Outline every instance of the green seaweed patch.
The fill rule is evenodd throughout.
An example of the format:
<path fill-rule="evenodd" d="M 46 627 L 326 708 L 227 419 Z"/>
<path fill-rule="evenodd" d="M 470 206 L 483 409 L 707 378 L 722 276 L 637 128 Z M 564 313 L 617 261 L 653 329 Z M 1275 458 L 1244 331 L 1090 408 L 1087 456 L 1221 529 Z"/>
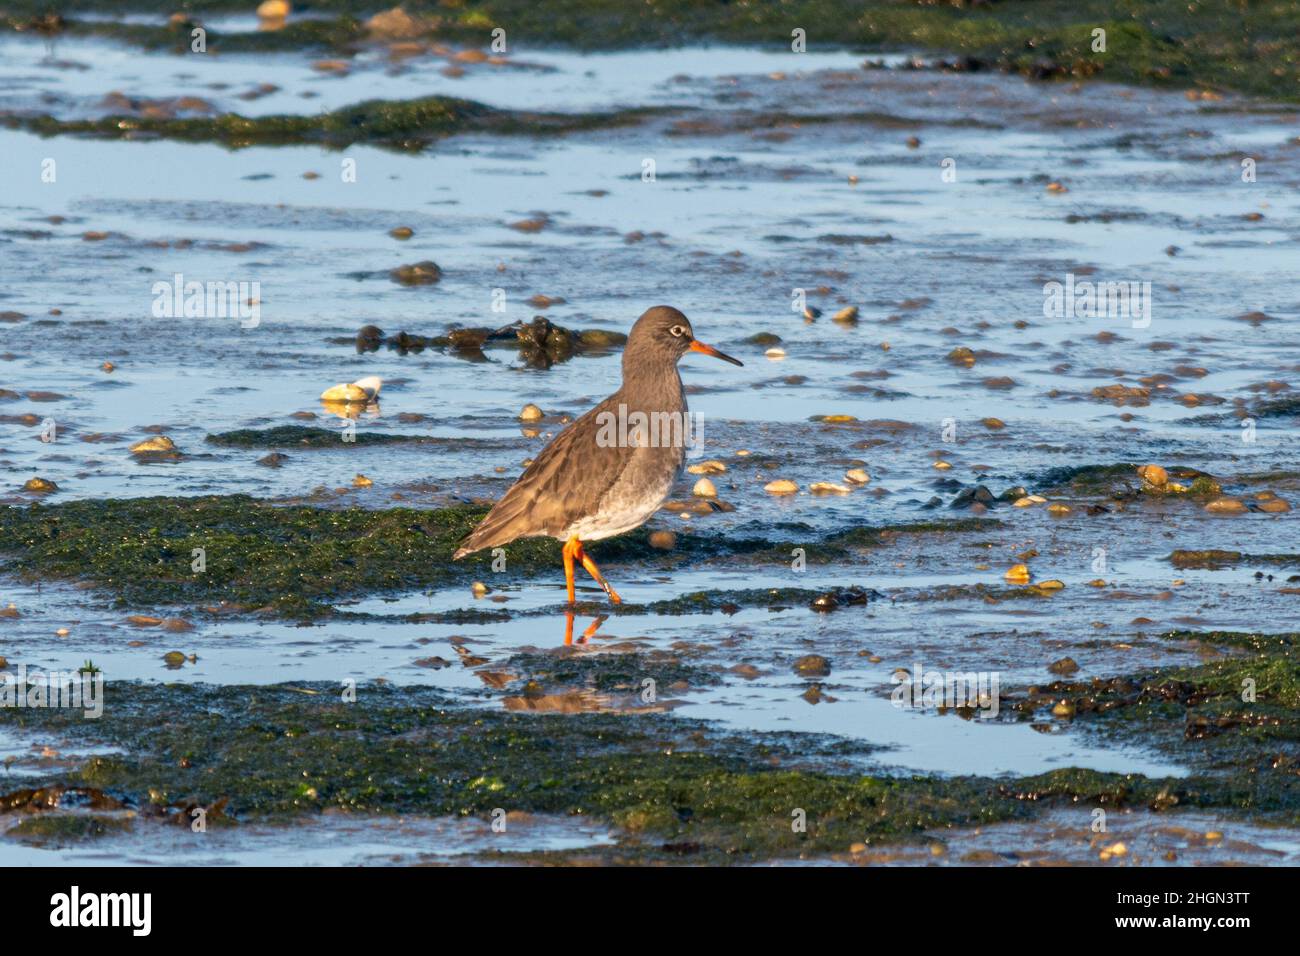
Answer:
<path fill-rule="evenodd" d="M 1177 568 L 1214 570 L 1241 565 L 1265 565 L 1277 567 L 1289 567 L 1300 566 L 1300 554 L 1249 554 L 1233 550 L 1217 549 L 1175 549 L 1167 558 Z"/>
<path fill-rule="evenodd" d="M 301 115 L 282 114 L 252 117 L 229 113 L 208 117 L 158 117 L 117 115 L 64 121 L 50 115 L 0 115 L 2 125 L 43 136 L 74 135 L 108 139 L 160 138 L 192 142 L 218 142 L 232 149 L 256 146 L 313 144 L 341 150 L 359 142 L 395 150 L 419 152 L 440 138 L 463 133 L 546 136 L 636 124 L 662 111 L 656 108 L 639 108 L 603 113 L 568 114 L 501 110 L 471 101 L 443 96 L 432 96 L 408 100 L 371 100 L 333 111 Z"/>
<path fill-rule="evenodd" d="M 1023 785 L 980 778 L 887 777 L 817 769 L 818 758 L 845 758 L 844 742 L 815 735 L 734 735 L 709 724 L 662 715 L 542 715 L 462 708 L 437 689 L 361 685 L 353 703 L 343 701 L 336 684 L 221 686 L 113 682 L 104 690 L 112 709 L 103 721 L 87 722 L 57 709 L 4 709 L 0 723 L 114 747 L 123 752 L 89 757 L 75 769 L 58 771 L 79 785 L 101 788 L 148 816 L 167 806 L 220 806 L 236 821 L 292 821 L 327 810 L 449 816 L 487 815 L 496 808 L 606 820 L 619 828 L 619 852 L 643 859 L 743 862 L 845 850 L 852 842 L 884 843 L 918 839 L 928 831 L 1029 816 L 1051 796 L 1065 801 L 1141 797 L 1161 785 L 1136 778 L 1071 771 L 1037 778 Z M 791 826 L 796 810 L 806 812 L 806 830 Z"/>
<path fill-rule="evenodd" d="M 1300 633 L 1171 631 L 1162 636 L 1166 639 L 1202 643 L 1211 656 L 1199 664 L 1158 668 L 1138 674 L 1081 681 L 1064 680 L 1026 689 L 1024 695 L 1010 694 L 1011 710 L 1023 719 L 1041 719 L 1049 713 L 1106 739 L 1153 747 L 1186 761 L 1199 771 L 1183 787 L 1178 803 L 1206 807 L 1228 806 L 1293 823 L 1300 821 Z"/>
<path fill-rule="evenodd" d="M 480 439 L 452 438 L 424 435 L 375 432 L 358 428 L 345 439 L 341 430 L 309 426 L 284 425 L 262 429 L 239 429 L 205 436 L 207 443 L 221 447 L 267 449 L 297 448 L 302 449 L 343 448 L 379 445 L 429 445 L 495 449 L 509 446 L 504 442 Z"/>
<path fill-rule="evenodd" d="M 484 509 L 463 507 L 424 511 L 404 508 L 376 511 L 354 508 L 333 510 L 300 505 L 278 506 L 245 495 L 186 498 L 149 498 L 70 502 L 54 505 L 13 506 L 0 510 L 0 551 L 11 556 L 0 568 L 34 580 L 86 580 L 113 591 L 120 606 L 226 603 L 242 610 L 265 609 L 293 617 L 314 617 L 328 612 L 331 601 L 370 592 L 408 590 L 440 586 L 469 577 L 469 570 L 450 561 L 450 554 L 484 514 Z M 525 571 L 553 551 L 534 542 L 512 547 L 512 569 Z"/>

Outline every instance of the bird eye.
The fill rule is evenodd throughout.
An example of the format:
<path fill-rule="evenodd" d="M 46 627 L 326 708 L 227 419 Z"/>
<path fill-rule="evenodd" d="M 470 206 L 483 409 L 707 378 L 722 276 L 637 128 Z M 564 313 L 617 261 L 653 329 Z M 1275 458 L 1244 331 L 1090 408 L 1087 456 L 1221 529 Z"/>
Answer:
<path fill-rule="evenodd" d="M 669 329 L 671 335 L 675 337 L 681 337 L 685 332 L 685 328 L 680 325 L 675 325 Z"/>

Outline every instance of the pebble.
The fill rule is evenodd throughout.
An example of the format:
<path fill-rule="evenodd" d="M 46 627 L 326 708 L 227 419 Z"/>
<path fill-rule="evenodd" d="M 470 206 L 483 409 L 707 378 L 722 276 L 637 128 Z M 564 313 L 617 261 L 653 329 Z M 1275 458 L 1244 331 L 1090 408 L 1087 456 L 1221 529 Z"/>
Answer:
<path fill-rule="evenodd" d="M 845 324 L 857 324 L 860 310 L 855 306 L 850 306 L 836 312 L 832 317 L 832 320 L 838 323 Z"/>
<path fill-rule="evenodd" d="M 1067 656 L 1051 663 L 1047 668 L 1049 672 L 1062 675 L 1067 675 L 1072 674 L 1079 670 L 1079 666 L 1073 658 Z"/>
<path fill-rule="evenodd" d="M 56 636 L 61 637 L 67 637 L 70 632 L 68 628 L 63 627 L 56 630 Z"/>
<path fill-rule="evenodd" d="M 785 479 L 779 479 L 767 483 L 763 489 L 770 494 L 777 495 L 787 495 L 796 493 L 798 490 L 798 486 L 795 482 Z"/>
<path fill-rule="evenodd" d="M 382 386 L 382 379 L 376 376 L 369 376 L 348 384 L 338 384 L 327 389 L 320 396 L 320 401 L 350 403 L 369 402 L 375 400 L 378 396 Z"/>
<path fill-rule="evenodd" d="M 292 9 L 288 0 L 264 0 L 258 6 L 256 12 L 259 19 L 278 20 L 286 18 Z"/>
<path fill-rule="evenodd" d="M 1280 498 L 1274 498 L 1258 502 L 1256 506 L 1257 510 L 1269 513 L 1283 513 L 1288 512 L 1292 509 L 1288 502 Z"/>
<path fill-rule="evenodd" d="M 1030 571 L 1024 563 L 1015 565 L 1006 571 L 1004 575 L 1005 579 L 1013 583 L 1027 583 L 1030 579 Z"/>
<path fill-rule="evenodd" d="M 846 480 L 854 484 L 867 484 L 870 480 L 870 476 L 863 468 L 854 468 L 847 471 L 844 476 Z"/>
<path fill-rule="evenodd" d="M 676 541 L 676 533 L 671 531 L 663 530 L 657 530 L 650 533 L 649 538 L 649 543 L 651 547 L 661 550 L 671 550 L 675 547 Z"/>
<path fill-rule="evenodd" d="M 535 404 L 530 403 L 525 405 L 519 414 L 518 419 L 522 421 L 536 421 L 541 420 L 544 416 L 543 411 Z"/>
<path fill-rule="evenodd" d="M 490 588 L 482 581 L 476 581 L 471 584 L 471 591 L 475 597 L 482 597 L 490 592 Z"/>
<path fill-rule="evenodd" d="M 717 498 L 717 490 L 715 485 L 709 478 L 705 477 L 698 480 L 695 484 L 692 492 L 695 496 L 705 498 Z"/>
<path fill-rule="evenodd" d="M 715 460 L 706 460 L 706 461 L 694 464 L 687 467 L 687 472 L 691 474 L 701 475 L 721 474 L 727 472 L 727 467 L 723 462 Z"/>
<path fill-rule="evenodd" d="M 766 350 L 764 354 L 769 360 L 777 361 L 785 358 L 787 354 L 785 350 L 778 347 L 774 347 Z"/>
<path fill-rule="evenodd" d="M 1211 500 L 1205 506 L 1204 510 L 1211 513 L 1220 514 L 1240 514 L 1248 510 L 1243 502 L 1235 498 L 1225 496 Z"/>
<path fill-rule="evenodd" d="M 793 662 L 792 668 L 795 673 L 801 676 L 812 677 L 823 677 L 831 674 L 831 662 L 821 655 L 811 654 L 799 658 Z"/>
<path fill-rule="evenodd" d="M 933 463 L 932 467 L 939 470 L 948 470 L 952 468 L 952 464 L 944 460 L 940 460 Z"/>
<path fill-rule="evenodd" d="M 1063 700 L 1054 705 L 1051 712 L 1054 716 L 1061 717 L 1072 717 L 1075 712 L 1073 704 L 1067 700 Z"/>
<path fill-rule="evenodd" d="M 131 446 L 129 450 L 131 454 L 142 454 L 162 452 L 172 452 L 176 450 L 174 442 L 167 436 L 158 435 L 138 442 Z"/>
<path fill-rule="evenodd" d="M 815 482 L 809 487 L 812 494 L 849 494 L 852 490 L 848 487 L 837 483 L 829 482 Z"/>
<path fill-rule="evenodd" d="M 370 487 L 374 484 L 373 480 L 362 474 L 357 474 L 352 481 L 354 487 L 363 488 Z"/>
<path fill-rule="evenodd" d="M 390 237 L 400 240 L 405 240 L 410 239 L 413 235 L 413 231 L 410 227 L 396 227 L 389 232 Z"/>
<path fill-rule="evenodd" d="M 1047 509 L 1049 513 L 1056 515 L 1063 515 L 1070 514 L 1073 510 L 1067 505 L 1056 503 L 1052 503 Z"/>
<path fill-rule="evenodd" d="M 39 477 L 29 478 L 23 487 L 24 491 L 42 494 L 52 493 L 59 490 L 55 482 Z"/>
<path fill-rule="evenodd" d="M 1138 472 L 1144 482 L 1154 487 L 1164 487 L 1168 482 L 1168 475 L 1166 469 L 1158 465 L 1150 464 L 1139 467 Z"/>
<path fill-rule="evenodd" d="M 1005 422 L 994 417 L 983 418 L 981 423 L 987 428 L 991 430 L 999 430 L 1005 427 Z"/>

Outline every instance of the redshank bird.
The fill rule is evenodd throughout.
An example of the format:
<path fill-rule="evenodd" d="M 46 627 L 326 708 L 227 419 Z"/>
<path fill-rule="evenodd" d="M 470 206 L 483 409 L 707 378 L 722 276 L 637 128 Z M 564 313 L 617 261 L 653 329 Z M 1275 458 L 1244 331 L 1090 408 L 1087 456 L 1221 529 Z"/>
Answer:
<path fill-rule="evenodd" d="M 675 307 L 659 306 L 647 310 L 632 327 L 622 356 L 622 385 L 617 391 L 566 427 L 543 449 L 454 554 L 454 560 L 484 548 L 503 546 L 520 538 L 548 536 L 563 542 L 562 554 L 569 604 L 575 602 L 574 565 L 579 562 L 616 605 L 622 601 L 585 550 L 582 543 L 607 538 L 638 528 L 655 513 L 667 497 L 682 468 L 689 438 L 687 407 L 677 363 L 688 351 L 703 353 L 740 366 L 744 363 L 696 339 L 689 319 Z"/>

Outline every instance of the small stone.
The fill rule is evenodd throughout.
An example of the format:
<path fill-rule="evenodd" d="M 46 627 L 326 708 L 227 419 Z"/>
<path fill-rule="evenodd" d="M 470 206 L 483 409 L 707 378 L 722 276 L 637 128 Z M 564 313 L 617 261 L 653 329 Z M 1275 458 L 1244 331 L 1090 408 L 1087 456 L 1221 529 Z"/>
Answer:
<path fill-rule="evenodd" d="M 394 281 L 404 285 L 425 285 L 434 284 L 440 281 L 442 277 L 442 271 L 436 263 L 428 260 L 401 266 L 390 272 L 390 277 Z"/>
<path fill-rule="evenodd" d="M 657 530 L 650 533 L 649 538 L 649 543 L 651 547 L 661 550 L 671 550 L 675 547 L 676 541 L 676 536 L 675 532 L 664 530 Z"/>
<path fill-rule="evenodd" d="M 101 364 L 101 370 L 107 373 L 110 373 L 114 371 L 116 367 L 111 361 L 106 361 Z"/>
<path fill-rule="evenodd" d="M 1204 511 L 1216 514 L 1240 514 L 1248 510 L 1243 502 L 1235 498 L 1225 496 L 1211 500 L 1205 506 Z"/>
<path fill-rule="evenodd" d="M 1052 714 L 1057 717 L 1065 718 L 1072 717 L 1075 712 L 1074 704 L 1067 700 L 1062 700 L 1052 707 Z"/>
<path fill-rule="evenodd" d="M 490 592 L 490 588 L 482 581 L 476 581 L 471 584 L 471 591 L 475 597 L 482 597 L 486 595 Z"/>
<path fill-rule="evenodd" d="M 797 675 L 805 677 L 825 677 L 831 673 L 831 662 L 821 655 L 811 654 L 799 658 L 793 663 L 792 668 Z"/>
<path fill-rule="evenodd" d="M 778 347 L 774 347 L 766 350 L 764 354 L 769 360 L 777 361 L 785 358 L 787 353 L 784 349 Z"/>
<path fill-rule="evenodd" d="M 705 477 L 698 480 L 695 484 L 692 492 L 694 496 L 705 498 L 717 498 L 717 490 L 715 485 L 709 478 Z"/>
<path fill-rule="evenodd" d="M 836 312 L 832 317 L 833 321 L 843 324 L 857 324 L 859 315 L 859 309 L 855 306 L 850 306 Z"/>
<path fill-rule="evenodd" d="M 951 463 L 943 460 L 938 460 L 933 463 L 932 467 L 939 470 L 950 470 L 952 467 Z"/>
<path fill-rule="evenodd" d="M 775 495 L 786 495 L 795 494 L 798 490 L 798 486 L 795 482 L 785 479 L 779 479 L 767 483 L 763 488 L 767 493 Z"/>
<path fill-rule="evenodd" d="M 263 0 L 256 9 L 257 15 L 260 19 L 271 20 L 283 20 L 288 16 L 291 10 L 291 6 L 288 0 Z"/>
<path fill-rule="evenodd" d="M 131 446 L 129 450 L 131 454 L 163 453 L 176 451 L 176 447 L 173 441 L 167 436 L 159 435 L 138 442 Z"/>
<path fill-rule="evenodd" d="M 829 482 L 816 482 L 810 485 L 810 492 L 815 495 L 840 494 L 847 494 L 851 493 L 851 488 L 837 483 Z"/>
<path fill-rule="evenodd" d="M 354 478 L 352 483 L 354 487 L 363 488 L 371 487 L 374 483 L 372 479 L 362 474 L 357 474 Z"/>
<path fill-rule="evenodd" d="M 987 428 L 991 430 L 999 430 L 1005 428 L 1005 423 L 1000 419 L 993 417 L 983 418 L 981 423 Z"/>
<path fill-rule="evenodd" d="M 1058 194 L 1062 194 L 1069 191 L 1065 185 L 1058 181 L 1053 181 L 1046 186 L 1046 190 L 1051 193 Z"/>
<path fill-rule="evenodd" d="M 706 461 L 691 465 L 686 468 L 688 473 L 698 475 L 704 475 L 721 474 L 727 472 L 727 467 L 723 462 L 715 460 L 706 460 Z"/>
<path fill-rule="evenodd" d="M 544 416 L 543 411 L 535 404 L 530 403 L 525 405 L 519 414 L 518 419 L 522 421 L 536 421 L 541 420 Z"/>
<path fill-rule="evenodd" d="M 1257 503 L 1255 507 L 1259 511 L 1269 513 L 1283 513 L 1288 512 L 1292 509 L 1288 502 L 1280 498 L 1272 498 Z"/>
<path fill-rule="evenodd" d="M 1024 563 L 1015 565 L 1006 571 L 1004 575 L 1005 579 L 1013 583 L 1028 583 L 1030 579 L 1030 571 Z"/>
<path fill-rule="evenodd" d="M 164 662 L 169 666 L 176 667 L 181 665 L 186 661 L 186 656 L 182 653 L 178 651 L 170 651 L 163 656 Z"/>
<path fill-rule="evenodd" d="M 846 480 L 854 484 L 867 484 L 870 480 L 870 476 L 863 468 L 853 468 L 846 471 L 844 476 Z"/>
<path fill-rule="evenodd" d="M 23 486 L 23 490 L 28 492 L 40 494 L 47 494 L 55 492 L 59 490 L 55 482 L 37 476 L 27 480 Z"/>
<path fill-rule="evenodd" d="M 413 235 L 413 230 L 409 227 L 396 227 L 389 232 L 390 237 L 400 240 L 409 240 Z"/>
<path fill-rule="evenodd" d="M 1047 511 L 1054 515 L 1066 515 L 1071 513 L 1072 509 L 1067 505 L 1059 503 L 1053 503 L 1048 506 Z"/>
<path fill-rule="evenodd" d="M 60 627 L 62 628 L 57 629 L 55 633 L 57 637 L 67 637 L 70 633 L 69 629 L 65 627 Z"/>
<path fill-rule="evenodd" d="M 1166 469 L 1158 465 L 1150 464 L 1139 467 L 1138 472 L 1143 481 L 1147 484 L 1153 487 L 1160 488 L 1164 487 L 1168 482 L 1168 475 Z"/>
<path fill-rule="evenodd" d="M 1065 586 L 1063 582 L 1057 579 L 1051 579 L 1037 583 L 1034 587 L 1041 591 L 1055 591 L 1064 589 Z"/>
<path fill-rule="evenodd" d="M 1055 674 L 1066 675 L 1073 674 L 1079 670 L 1079 666 L 1073 658 L 1067 656 L 1051 663 L 1047 667 L 1048 671 Z"/>

